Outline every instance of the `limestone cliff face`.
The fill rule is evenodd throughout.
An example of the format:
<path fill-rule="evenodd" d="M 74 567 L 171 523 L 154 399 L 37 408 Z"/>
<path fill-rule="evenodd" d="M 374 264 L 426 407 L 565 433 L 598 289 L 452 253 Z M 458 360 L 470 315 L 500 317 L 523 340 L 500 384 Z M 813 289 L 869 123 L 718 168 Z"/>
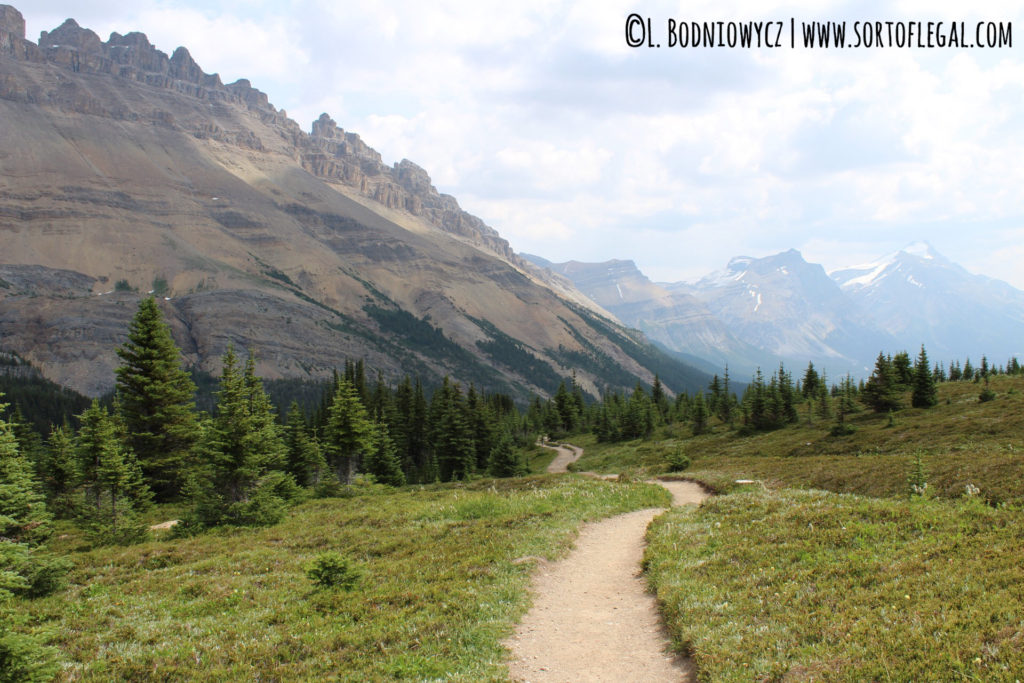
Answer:
<path fill-rule="evenodd" d="M 390 209 L 400 209 L 424 218 L 435 226 L 516 262 L 508 243 L 480 219 L 463 211 L 454 197 L 439 194 L 426 171 L 407 159 L 389 167 L 383 164 L 380 155 L 361 140 L 357 134 L 344 132 L 326 113 L 313 123 L 311 135 L 303 134 L 293 122 L 269 103 L 269 98 L 244 79 L 225 85 L 217 74 L 206 74 L 183 46 L 176 49 L 170 57 L 152 45 L 144 33 L 112 34 L 106 43 L 97 34 L 69 19 L 51 32 L 43 31 L 37 45 L 25 39 L 25 21 L 17 10 L 7 5 L 0 12 L 0 50 L 15 59 L 59 65 L 74 73 L 103 74 L 181 93 L 201 100 L 242 104 L 268 122 L 283 126 L 304 168 L 317 176 L 346 185 Z M 38 89 L 21 90 L 8 78 L 6 85 L 0 81 L 0 98 L 36 102 L 43 100 L 76 112 L 118 118 L 131 117 L 132 113 L 103 100 L 88 97 L 71 81 L 65 81 L 56 90 L 45 92 Z M 263 142 L 250 136 L 232 137 L 214 125 L 199 123 L 187 127 L 192 134 L 260 150 Z M 152 122 L 173 127 L 185 124 L 164 110 L 148 114 Z"/>
<path fill-rule="evenodd" d="M 17 10 L 0 5 L 0 346 L 37 364 L 50 378 L 94 394 L 112 385 L 115 351 L 139 298 L 154 289 L 189 364 L 214 372 L 229 342 L 240 348 L 254 346 L 264 376 L 326 377 L 347 358 L 359 358 L 388 375 L 411 371 L 427 379 L 447 375 L 482 387 L 515 392 L 548 392 L 575 369 L 580 382 L 594 393 L 611 382 L 601 374 L 611 367 L 620 368 L 618 387 L 652 380 L 655 366 L 648 348 L 601 315 L 564 280 L 554 280 L 521 261 L 495 231 L 462 210 L 454 198 L 439 193 L 424 170 L 407 159 L 387 167 L 378 153 L 324 114 L 307 134 L 246 80 L 224 85 L 216 74 L 206 74 L 183 47 L 167 57 L 141 33 L 113 34 L 106 42 L 70 19 L 34 43 L 25 39 L 25 24 Z"/>

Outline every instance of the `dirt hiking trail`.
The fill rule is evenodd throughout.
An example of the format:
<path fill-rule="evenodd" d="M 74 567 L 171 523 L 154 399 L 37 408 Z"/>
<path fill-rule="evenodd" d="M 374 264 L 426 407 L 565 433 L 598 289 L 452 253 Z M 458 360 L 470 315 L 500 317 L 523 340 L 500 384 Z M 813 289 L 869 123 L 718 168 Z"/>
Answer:
<path fill-rule="evenodd" d="M 691 663 L 668 652 L 670 640 L 660 620 L 654 595 L 648 593 L 641 569 L 646 527 L 663 509 L 643 509 L 584 526 L 570 554 L 559 562 L 537 568 L 532 588 L 534 604 L 506 645 L 511 652 L 510 675 L 513 680 L 534 683 L 602 682 L 621 683 L 635 681 L 649 683 L 692 681 L 697 680 Z M 657 481 L 672 493 L 675 505 L 699 504 L 708 494 L 695 482 Z M 572 460 L 582 455 L 582 450 L 572 446 Z M 552 467 L 560 464 L 562 448 Z"/>
<path fill-rule="evenodd" d="M 564 473 L 568 471 L 568 465 L 580 458 L 583 453 L 582 449 L 568 444 L 551 446 L 544 444 L 539 444 L 546 448 L 552 449 L 557 451 L 557 455 L 547 468 L 547 473 Z"/>

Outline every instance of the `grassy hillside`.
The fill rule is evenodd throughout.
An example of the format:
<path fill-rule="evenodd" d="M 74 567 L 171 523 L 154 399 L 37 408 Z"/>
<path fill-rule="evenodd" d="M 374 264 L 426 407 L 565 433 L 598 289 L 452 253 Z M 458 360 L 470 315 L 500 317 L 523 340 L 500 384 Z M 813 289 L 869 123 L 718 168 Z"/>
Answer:
<path fill-rule="evenodd" d="M 693 437 L 688 425 L 663 426 L 652 440 L 600 445 L 590 436 L 580 440 L 587 453 L 577 466 L 582 470 L 666 472 L 670 455 L 682 451 L 694 461 L 690 469 L 677 475 L 702 481 L 721 493 L 699 509 L 674 509 L 652 524 L 645 565 L 678 650 L 692 656 L 702 681 L 797 681 L 932 680 L 1015 681 L 1024 679 L 1024 594 L 1018 589 L 1024 580 L 1019 554 L 1024 531 L 1024 378 L 994 378 L 995 400 L 979 402 L 980 383 L 951 383 L 940 386 L 940 405 L 927 410 L 905 409 L 888 416 L 862 411 L 852 416 L 853 434 L 831 436 L 833 421 L 816 418 L 770 432 L 745 434 L 717 423 L 711 433 Z M 924 496 L 909 495 L 908 481 L 919 458 L 927 485 Z M 756 479 L 753 485 L 739 485 L 738 479 Z"/>
<path fill-rule="evenodd" d="M 60 650 L 61 680 L 257 680 L 268 674 L 275 680 L 504 680 L 502 640 L 525 609 L 525 590 L 537 558 L 553 558 L 566 550 L 581 521 L 669 502 L 667 492 L 651 485 L 610 483 L 563 476 L 480 482 L 469 485 L 395 491 L 375 487 L 351 498 L 312 501 L 294 510 L 284 522 L 263 530 L 238 529 L 186 539 L 159 540 L 132 547 L 79 551 L 73 531 L 53 544 L 74 562 L 68 588 L 49 597 L 16 603 L 34 629 Z M 363 575 L 353 591 L 316 588 L 306 576 L 306 568 L 323 551 L 337 551 L 349 557 Z"/>
<path fill-rule="evenodd" d="M 821 492 L 788 490 L 775 492 L 753 491 L 714 498 L 699 509 L 675 509 L 654 521 L 645 562 L 676 645 L 694 657 L 702 681 L 1010 681 L 1024 679 L 1023 570 L 1018 556 L 1024 533 L 1024 514 L 1016 510 L 995 510 L 976 501 L 888 500 Z"/>
<path fill-rule="evenodd" d="M 920 452 L 928 475 L 929 486 L 937 495 L 956 498 L 963 494 L 967 483 L 979 487 L 983 498 L 994 504 L 1002 502 L 1024 503 L 1024 378 L 1001 376 L 990 382 L 996 398 L 985 403 L 978 400 L 982 384 L 953 382 L 939 385 L 939 405 L 929 409 L 907 408 L 894 413 L 891 427 L 888 415 L 863 410 L 848 418 L 855 432 L 839 438 L 830 434 L 834 421 L 815 417 L 809 426 L 803 409 L 801 423 L 773 431 L 744 436 L 722 424 L 715 424 L 711 433 L 693 437 L 687 424 L 662 428 L 652 440 L 601 445 L 590 435 L 577 439 L 586 452 L 578 464 L 579 470 L 620 471 L 624 468 L 640 468 L 652 473 L 668 471 L 667 455 L 680 450 L 693 460 L 690 475 L 723 490 L 735 479 L 762 479 L 770 488 L 789 487 L 814 488 L 876 496 L 900 495 L 906 491 L 906 475 L 915 454 Z"/>

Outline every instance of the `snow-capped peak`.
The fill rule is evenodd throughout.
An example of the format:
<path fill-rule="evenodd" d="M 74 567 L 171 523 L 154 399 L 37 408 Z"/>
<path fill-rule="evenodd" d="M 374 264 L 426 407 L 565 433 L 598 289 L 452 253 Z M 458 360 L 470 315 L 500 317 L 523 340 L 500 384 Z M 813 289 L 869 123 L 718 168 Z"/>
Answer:
<path fill-rule="evenodd" d="M 941 257 L 928 242 L 923 240 L 914 242 L 873 262 L 838 269 L 828 274 L 845 289 L 855 287 L 859 288 L 871 286 L 886 276 L 891 266 L 897 265 L 905 260 L 907 256 L 915 257 L 923 260 L 934 261 Z M 918 287 L 924 286 L 915 282 Z"/>
<path fill-rule="evenodd" d="M 916 241 L 902 249 L 901 252 L 924 259 L 931 260 L 935 258 L 937 254 L 930 244 L 925 241 Z"/>

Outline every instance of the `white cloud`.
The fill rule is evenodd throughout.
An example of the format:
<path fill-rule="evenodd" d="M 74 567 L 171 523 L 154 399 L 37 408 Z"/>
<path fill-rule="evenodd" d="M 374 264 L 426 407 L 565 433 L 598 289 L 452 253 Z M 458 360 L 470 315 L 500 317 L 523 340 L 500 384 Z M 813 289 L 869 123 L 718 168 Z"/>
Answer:
<path fill-rule="evenodd" d="M 493 2 L 381 0 L 353 3 L 314 0 L 202 3 L 183 0 L 143 0 L 128 6 L 106 0 L 36 0 L 26 8 L 32 37 L 70 15 L 100 32 L 142 30 L 165 52 L 183 43 L 206 71 L 219 71 L 227 80 L 246 76 L 305 127 L 324 110 L 379 150 L 388 163 L 407 157 L 427 169 L 440 190 L 454 195 L 521 249 L 558 259 L 634 258 L 651 273 L 700 273 L 719 267 L 737 253 L 765 254 L 795 246 L 835 268 L 844 253 L 868 259 L 924 236 L 952 258 L 977 269 L 1002 270 L 1009 281 L 1024 288 L 1024 276 L 1010 268 L 1020 234 L 1003 231 L 1005 224 L 1024 225 L 1023 156 L 1024 63 L 1016 50 L 830 50 L 630 49 L 624 42 L 625 17 L 638 10 L 660 31 L 665 20 L 835 20 L 880 19 L 1013 21 L 1024 27 L 1024 2 L 1005 0 L 965 8 L 962 3 L 904 0 L 896 3 L 734 2 L 725 7 L 713 0 L 644 3 L 642 9 L 627 0 Z"/>

